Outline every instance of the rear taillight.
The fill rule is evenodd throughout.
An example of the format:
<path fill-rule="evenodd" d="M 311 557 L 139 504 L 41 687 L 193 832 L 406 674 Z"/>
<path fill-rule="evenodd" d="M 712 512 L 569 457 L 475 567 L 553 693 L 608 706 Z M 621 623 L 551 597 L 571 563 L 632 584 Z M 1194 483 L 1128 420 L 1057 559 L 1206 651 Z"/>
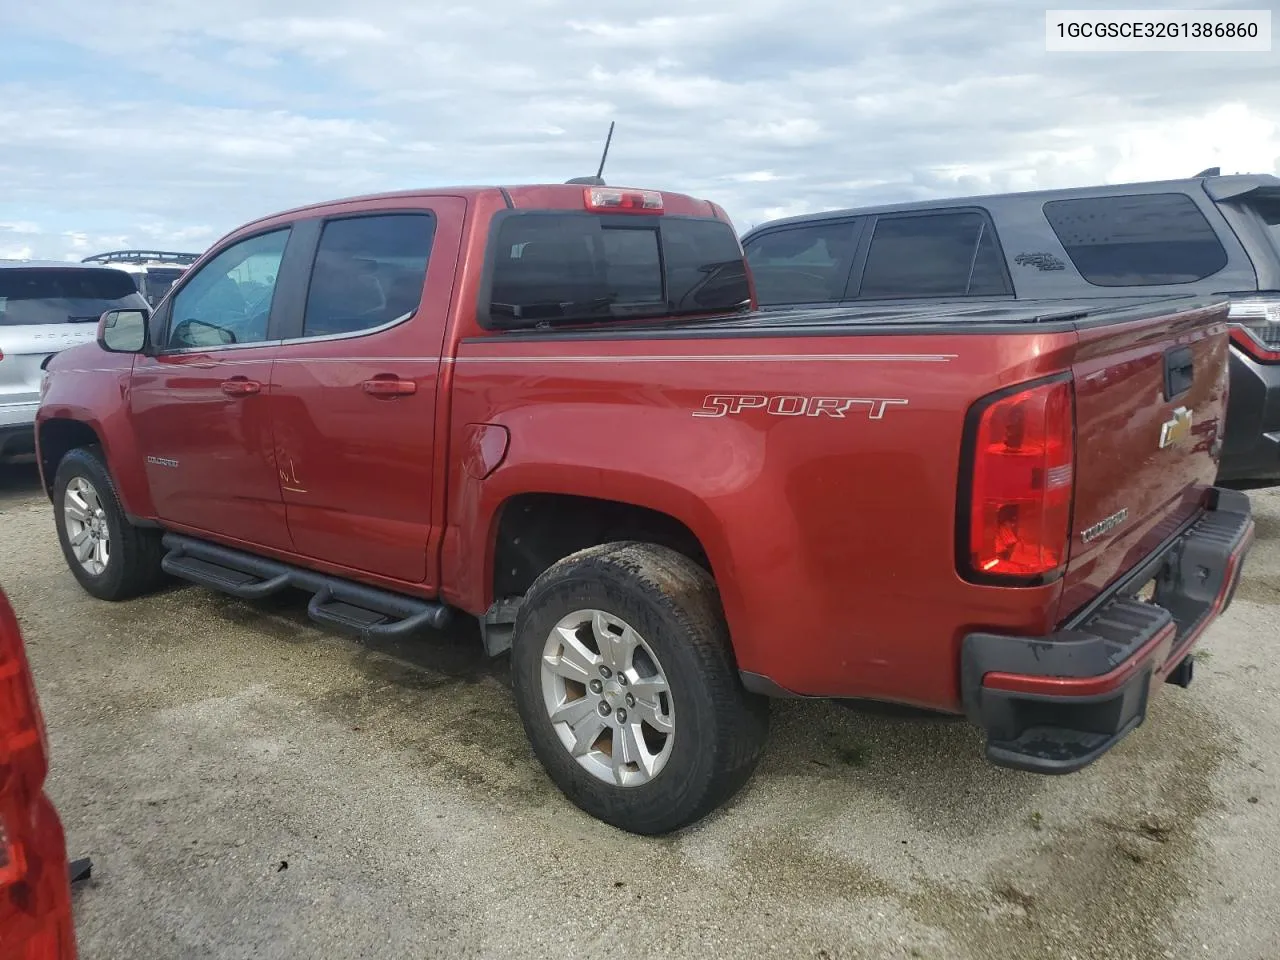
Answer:
<path fill-rule="evenodd" d="M 25 868 L 19 840 L 4 821 L 7 798 L 14 796 L 31 796 L 40 790 L 47 772 L 44 725 L 36 700 L 16 618 L 6 599 L 0 593 L 0 891 L 21 879 Z"/>
<path fill-rule="evenodd" d="M 47 771 L 47 746 L 44 723 L 36 698 L 17 620 L 4 594 L 0 591 L 0 955 L 17 960 L 75 960 L 76 948 L 70 902 L 64 834 L 57 814 L 42 791 Z"/>
<path fill-rule="evenodd" d="M 45 759 L 45 729 L 36 699 L 17 621 L 10 605 L 0 593 L 0 796 L 16 781 L 37 785 L 42 784 L 47 771 Z"/>
<path fill-rule="evenodd" d="M 971 411 L 966 436 L 970 466 L 969 484 L 961 483 L 962 497 L 967 486 L 968 501 L 960 504 L 961 527 L 958 548 L 961 571 L 968 579 L 982 582 L 1032 584 L 1044 582 L 1061 573 L 1067 561 L 1074 477 L 1074 396 L 1070 380 L 1058 380 L 1004 391 L 979 401 Z"/>
<path fill-rule="evenodd" d="M 664 209 L 663 195 L 659 192 L 607 187 L 587 187 L 584 191 L 584 200 L 586 209 L 595 212 L 653 214 L 662 214 Z"/>
<path fill-rule="evenodd" d="M 1228 317 L 1233 323 L 1231 334 L 1234 343 L 1255 359 L 1264 362 L 1280 362 L 1280 299 L 1259 298 L 1232 301 Z"/>

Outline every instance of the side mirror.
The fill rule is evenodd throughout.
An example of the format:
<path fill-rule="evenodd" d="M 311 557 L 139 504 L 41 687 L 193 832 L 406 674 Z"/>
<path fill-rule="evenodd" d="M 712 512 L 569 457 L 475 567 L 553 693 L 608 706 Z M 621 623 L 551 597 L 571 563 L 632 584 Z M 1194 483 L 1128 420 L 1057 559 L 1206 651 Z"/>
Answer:
<path fill-rule="evenodd" d="M 147 342 L 147 329 L 150 311 L 137 309 L 110 310 L 102 314 L 99 320 L 97 331 L 97 340 L 100 347 L 108 352 L 129 353 L 139 353 L 145 349 Z"/>
<path fill-rule="evenodd" d="M 189 319 L 181 322 L 174 327 L 170 344 L 188 347 L 214 347 L 233 344 L 237 341 L 234 333 L 230 330 L 194 319 Z"/>

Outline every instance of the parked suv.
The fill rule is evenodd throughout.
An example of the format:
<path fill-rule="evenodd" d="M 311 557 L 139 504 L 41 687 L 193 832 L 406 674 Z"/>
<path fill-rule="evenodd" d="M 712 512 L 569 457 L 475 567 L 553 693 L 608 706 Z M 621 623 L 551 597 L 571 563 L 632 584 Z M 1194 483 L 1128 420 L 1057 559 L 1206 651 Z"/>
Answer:
<path fill-rule="evenodd" d="M 1220 176 L 1207 173 L 1191 179 L 929 201 L 840 210 L 773 221 L 752 229 L 743 239 L 761 306 L 861 304 L 909 313 L 919 305 L 954 299 L 978 305 L 993 300 L 1096 300 L 1120 303 L 1168 294 L 1229 295 L 1232 330 L 1230 399 L 1219 479 L 1280 479 L 1280 179 L 1269 175 Z M 1043 304 L 1043 313 L 1062 312 L 1053 304 Z"/>
<path fill-rule="evenodd" d="M 489 654 L 510 651 L 515 701 L 537 756 L 568 797 L 598 817 L 643 834 L 675 829 L 711 811 L 746 781 L 762 750 L 770 695 L 875 698 L 966 714 L 986 732 L 993 762 L 1048 773 L 1070 772 L 1094 761 L 1143 720 L 1152 686 L 1191 680 L 1191 647 L 1231 599 L 1254 528 L 1246 495 L 1213 487 L 1225 399 L 1228 341 L 1226 301 L 1180 297 L 1108 308 L 1083 302 L 1051 321 L 1015 302 L 976 318 L 946 306 L 922 312 L 913 331 L 864 307 L 762 315 L 754 311 L 738 235 L 717 205 L 676 194 L 595 185 L 436 190 L 333 202 L 251 222 L 214 246 L 155 310 L 113 310 L 101 320 L 98 341 L 54 358 L 39 416 L 39 459 L 63 553 L 74 576 L 92 596 L 117 601 L 158 587 L 166 573 L 247 599 L 304 588 L 311 617 L 370 638 L 402 636 L 462 612 L 478 617 Z"/>
<path fill-rule="evenodd" d="M 84 259 L 83 263 L 109 266 L 127 273 L 132 277 L 139 292 L 151 306 L 155 307 L 187 268 L 198 259 L 199 254 L 143 250 L 120 250 L 95 255 Z"/>
<path fill-rule="evenodd" d="M 146 301 L 138 294 L 131 276 L 116 270 L 52 261 L 0 261 L 0 458 L 34 452 L 33 427 L 40 396 L 42 368 L 50 356 L 66 348 L 93 340 L 100 315 L 107 310 L 146 307 Z"/>

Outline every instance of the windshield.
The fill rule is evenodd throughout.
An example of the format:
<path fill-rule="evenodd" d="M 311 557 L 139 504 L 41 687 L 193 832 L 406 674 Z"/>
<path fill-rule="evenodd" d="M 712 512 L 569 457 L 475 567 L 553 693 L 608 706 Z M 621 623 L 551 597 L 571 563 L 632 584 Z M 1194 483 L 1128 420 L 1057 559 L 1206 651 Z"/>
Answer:
<path fill-rule="evenodd" d="M 508 215 L 501 220 L 491 243 L 492 273 L 488 319 L 494 327 L 521 327 L 553 322 L 574 322 L 734 311 L 749 302 L 750 294 L 740 246 L 731 226 L 721 221 L 671 217 L 607 217 L 581 213 L 533 212 Z"/>
<path fill-rule="evenodd" d="M 72 322 L 96 322 L 102 312 L 119 307 L 138 307 L 144 305 L 136 290 L 133 278 L 125 272 L 108 268 L 0 268 L 0 326 L 37 325 Z"/>

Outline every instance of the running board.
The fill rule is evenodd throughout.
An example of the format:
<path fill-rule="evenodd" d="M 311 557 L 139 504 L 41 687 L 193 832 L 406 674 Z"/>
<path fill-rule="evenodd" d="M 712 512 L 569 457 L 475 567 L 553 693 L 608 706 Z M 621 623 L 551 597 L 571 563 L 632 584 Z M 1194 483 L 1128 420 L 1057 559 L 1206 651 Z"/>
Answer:
<path fill-rule="evenodd" d="M 425 628 L 441 629 L 451 620 L 451 609 L 442 603 L 415 598 L 316 572 L 179 534 L 166 533 L 161 541 L 168 551 L 162 559 L 162 569 L 171 575 L 245 600 L 257 600 L 291 587 L 313 593 L 307 612 L 313 620 L 355 633 L 365 640 L 403 637 Z"/>

